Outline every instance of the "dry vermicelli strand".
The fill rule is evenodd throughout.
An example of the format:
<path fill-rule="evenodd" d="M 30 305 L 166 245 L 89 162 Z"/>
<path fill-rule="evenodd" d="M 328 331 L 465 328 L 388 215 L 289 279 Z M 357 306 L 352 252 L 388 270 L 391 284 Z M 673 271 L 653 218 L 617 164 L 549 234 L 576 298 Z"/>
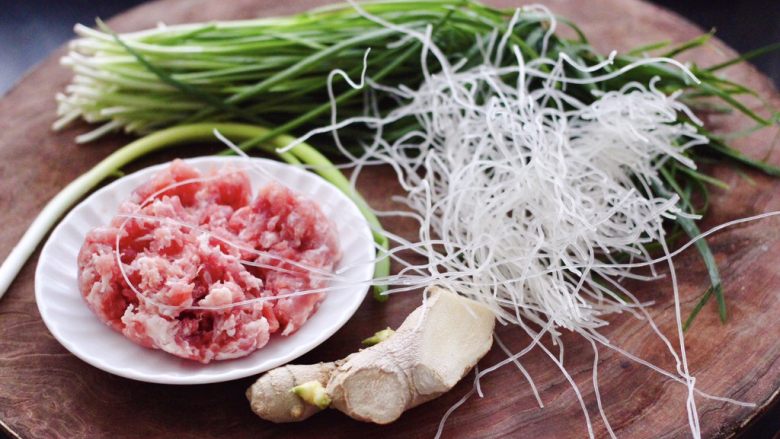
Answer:
<path fill-rule="evenodd" d="M 592 435 L 591 420 L 575 384 L 564 368 L 561 335 L 566 329 L 580 334 L 597 348 L 596 343 L 619 350 L 599 333 L 615 312 L 628 312 L 647 321 L 675 358 L 677 374 L 656 367 L 652 370 L 689 387 L 687 410 L 692 432 L 697 435 L 699 428 L 693 394 L 701 395 L 687 369 L 681 332 L 680 354 L 655 325 L 641 302 L 631 295 L 627 301 L 619 297 L 621 279 L 657 279 L 656 264 L 671 261 L 673 252 L 653 260 L 647 247 L 666 238 L 659 226 L 663 220 L 693 214 L 679 210 L 677 197 L 652 195 L 660 167 L 672 161 L 681 167 L 696 167 L 685 151 L 708 141 L 696 131 L 700 122 L 675 94 L 666 95 L 658 90 L 654 81 L 629 83 L 616 90 L 596 93 L 596 100 L 583 99 L 566 90 L 576 84 L 599 84 L 647 64 L 668 63 L 690 76 L 685 66 L 668 59 L 643 59 L 616 69 L 605 69 L 615 61 L 615 54 L 593 65 L 581 65 L 566 54 L 547 54 L 556 19 L 542 6 L 518 10 L 503 33 L 495 29 L 482 41 L 483 65 L 474 66 L 452 61 L 432 40 L 432 27 L 408 27 L 376 18 L 354 4 L 360 15 L 399 33 L 399 43 L 415 40 L 421 44 L 422 85 L 413 89 L 402 84 L 381 84 L 365 76 L 366 52 L 359 84 L 342 71 L 334 71 L 327 79 L 332 114 L 328 125 L 314 130 L 279 151 L 285 151 L 318 134 L 332 134 L 337 148 L 351 159 L 353 186 L 366 166 L 383 163 L 392 166 L 404 191 L 405 216 L 418 221 L 421 230 L 414 241 L 390 235 L 396 246 L 384 255 L 401 264 L 402 273 L 373 281 L 396 284 L 387 293 L 401 293 L 436 282 L 490 307 L 500 322 L 518 326 L 520 334 L 549 337 L 558 347 L 557 355 L 538 344 L 573 385 Z M 332 82 L 339 75 L 352 87 L 366 86 L 378 95 L 399 101 L 399 108 L 382 115 L 370 93 L 364 115 L 339 120 Z M 525 58 L 518 46 L 510 47 L 517 63 L 508 65 L 502 62 L 503 48 L 512 45 L 510 35 L 521 14 L 531 14 L 546 25 L 540 57 Z M 368 126 L 375 134 L 360 157 L 338 137 L 338 130 L 357 124 Z M 417 127 L 398 137 L 385 136 L 397 122 L 414 121 Z M 508 354 L 504 364 L 519 364 L 518 357 Z M 692 123 L 679 123 L 679 114 L 685 114 Z M 641 266 L 650 268 L 650 275 L 635 272 Z M 486 368 L 476 374 L 480 377 L 496 368 Z M 599 402 L 599 415 L 609 424 Z M 680 302 L 673 284 L 675 304 Z M 482 393 L 477 380 L 474 392 Z M 596 369 L 592 381 L 597 385 Z"/>
<path fill-rule="evenodd" d="M 481 65 L 465 68 L 451 63 L 431 39 L 431 31 L 405 28 L 372 16 L 353 4 L 361 15 L 422 43 L 422 84 L 417 90 L 365 81 L 377 92 L 394 96 L 401 104 L 386 115 L 373 111 L 362 116 L 338 120 L 333 110 L 331 124 L 308 132 L 299 142 L 318 134 L 333 133 L 339 149 L 345 149 L 335 131 L 362 123 L 377 133 L 356 163 L 353 182 L 367 162 L 384 162 L 392 166 L 405 193 L 403 202 L 420 224 L 418 247 L 404 242 L 405 248 L 423 252 L 427 263 L 405 263 L 405 271 L 420 273 L 419 281 L 436 282 L 490 307 L 501 322 L 518 325 L 529 333 L 528 323 L 549 328 L 546 332 L 558 346 L 557 356 L 539 344 L 574 388 L 583 410 L 590 436 L 594 432 L 579 391 L 563 365 L 564 350 L 560 340 L 561 330 L 578 332 L 591 341 L 597 356 L 598 329 L 608 325 L 608 315 L 626 310 L 643 319 L 645 313 L 639 300 L 628 304 L 595 279 L 616 283 L 625 278 L 648 279 L 658 276 L 646 245 L 665 240 L 660 223 L 687 214 L 678 208 L 678 196 L 656 196 L 650 187 L 659 182 L 658 169 L 670 160 L 683 167 L 696 167 L 685 151 L 708 140 L 697 132 L 697 118 L 691 117 L 693 124 L 679 123 L 678 114 L 693 114 L 675 95 L 666 96 L 651 83 L 630 82 L 616 90 L 598 93 L 596 100 L 584 101 L 567 92 L 567 84 L 599 84 L 645 64 L 670 63 L 696 81 L 683 65 L 668 59 L 643 59 L 614 70 L 605 70 L 614 62 L 615 54 L 594 65 L 581 65 L 563 53 L 548 57 L 545 43 L 539 57 L 527 61 L 516 47 L 511 48 L 518 62 L 508 66 L 486 55 Z M 689 387 L 687 410 L 692 433 L 698 435 L 698 419 L 692 394 L 697 391 L 688 370 L 681 336 L 680 355 L 666 342 L 677 363 L 678 378 Z M 383 135 L 395 122 L 412 119 L 419 127 L 395 139 L 384 140 Z M 518 12 L 503 35 L 493 34 L 485 44 L 507 46 Z M 548 39 L 555 27 L 555 18 L 542 7 L 528 10 L 549 23 Z M 639 263 L 651 266 L 651 276 L 633 272 Z M 620 264 L 614 255 L 629 255 L 629 264 Z M 599 413 L 612 435 L 603 407 L 598 403 Z M 436 63 L 439 73 L 432 73 L 428 63 Z"/>

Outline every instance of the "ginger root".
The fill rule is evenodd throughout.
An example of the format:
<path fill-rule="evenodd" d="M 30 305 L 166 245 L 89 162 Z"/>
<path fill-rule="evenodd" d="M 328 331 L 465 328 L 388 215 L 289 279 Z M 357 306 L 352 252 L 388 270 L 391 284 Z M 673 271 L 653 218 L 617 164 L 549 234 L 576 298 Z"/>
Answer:
<path fill-rule="evenodd" d="M 288 365 L 271 370 L 259 378 L 246 392 L 252 409 L 261 418 L 274 422 L 290 422 L 303 420 L 318 412 L 330 402 L 330 406 L 357 420 L 385 424 L 395 421 L 405 411 L 439 396 L 452 388 L 490 349 L 495 321 L 493 313 L 482 305 L 439 287 L 431 287 L 426 302 L 410 314 L 396 331 L 382 331 L 377 344 L 335 362 L 306 365 Z"/>

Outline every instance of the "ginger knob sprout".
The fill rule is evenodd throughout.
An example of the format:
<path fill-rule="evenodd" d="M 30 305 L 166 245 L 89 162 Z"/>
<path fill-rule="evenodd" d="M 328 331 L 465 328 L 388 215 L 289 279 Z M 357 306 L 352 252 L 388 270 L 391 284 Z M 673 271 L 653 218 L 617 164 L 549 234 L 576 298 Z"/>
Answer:
<path fill-rule="evenodd" d="M 364 339 L 361 343 L 365 346 L 369 347 L 385 341 L 396 332 L 389 327 L 385 329 L 377 332 L 371 337 Z"/>
<path fill-rule="evenodd" d="M 321 410 L 326 408 L 330 405 L 331 400 L 320 381 L 312 380 L 292 388 L 291 392 L 298 396 L 305 402 L 315 406 Z"/>

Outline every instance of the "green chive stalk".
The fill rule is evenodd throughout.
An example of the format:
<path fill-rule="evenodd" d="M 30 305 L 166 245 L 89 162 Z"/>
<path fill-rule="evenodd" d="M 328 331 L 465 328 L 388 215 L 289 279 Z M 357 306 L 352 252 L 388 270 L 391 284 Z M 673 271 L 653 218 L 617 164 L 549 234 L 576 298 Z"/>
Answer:
<path fill-rule="evenodd" d="M 101 24 L 99 30 L 77 25 L 78 38 L 62 62 L 74 70 L 74 82 L 58 97 L 60 118 L 54 125 L 58 129 L 80 118 L 100 126 L 76 139 L 82 143 L 117 130 L 140 135 L 167 127 L 207 120 L 249 122 L 274 127 L 268 134 L 244 141 L 241 148 L 248 150 L 279 134 L 299 135 L 312 128 L 330 124 L 330 106 L 326 88 L 329 72 L 339 67 L 355 78 L 362 73 L 364 52 L 371 47 L 367 76 L 391 85 L 403 84 L 413 89 L 420 83 L 420 46 L 416 41 L 399 41 L 399 35 L 363 17 L 349 5 L 335 5 L 287 17 L 177 25 L 118 35 Z M 504 33 L 515 9 L 495 9 L 472 0 L 382 0 L 360 4 L 365 11 L 386 20 L 424 33 L 430 25 L 432 38 L 453 63 L 464 61 L 464 69 L 481 63 L 485 54 L 477 40 L 485 41 L 493 31 Z M 598 98 L 593 93 L 615 90 L 634 80 L 645 84 L 658 77 L 657 89 L 670 93 L 681 91 L 689 107 L 745 114 L 755 122 L 758 129 L 777 124 L 780 117 L 774 108 L 767 117 L 741 103 L 740 96 L 757 94 L 750 88 L 717 75 L 721 69 L 780 48 L 780 42 L 707 68 L 690 66 L 700 81 L 696 83 L 676 68 L 648 63 L 600 84 L 568 85 L 566 90 L 586 103 Z M 520 15 L 501 57 L 509 64 L 515 59 L 510 47 L 517 47 L 526 60 L 538 59 L 545 43 L 549 58 L 564 54 L 579 64 L 593 65 L 605 59 L 588 44 L 587 36 L 572 22 L 560 19 L 577 37 L 570 39 L 554 35 L 545 41 L 548 26 L 544 16 L 531 12 Z M 702 173 L 686 171 L 670 161 L 663 165 L 661 182 L 654 192 L 679 194 L 682 208 L 704 214 L 708 205 L 694 206 L 692 199 L 708 199 L 709 186 L 721 187 L 720 182 Z M 685 154 L 698 163 L 712 161 L 750 168 L 779 177 L 779 168 L 747 156 L 727 145 L 725 136 L 700 129 L 711 143 L 688 150 Z M 651 53 L 673 57 L 709 43 L 711 32 L 675 46 L 668 42 L 648 44 L 617 56 L 604 72 L 613 72 Z M 715 296 L 722 321 L 727 315 L 718 268 L 705 240 L 696 244 L 708 271 L 712 286 L 704 293 L 696 312 L 711 298 Z M 337 80 L 334 84 L 340 118 L 365 114 L 365 94 Z M 693 221 L 678 220 L 677 227 L 692 237 L 699 230 Z M 361 152 L 361 133 L 356 133 L 351 149 Z M 325 141 L 317 147 L 324 153 L 338 152 Z M 400 136 L 414 128 L 406 126 L 385 134 Z M 396 103 L 380 100 L 381 111 L 390 111 Z M 679 115 L 679 122 L 689 122 L 684 115 Z M 487 56 L 496 57 L 498 46 Z"/>
<path fill-rule="evenodd" d="M 135 160 L 156 151 L 182 145 L 215 140 L 214 131 L 218 131 L 232 141 L 242 141 L 267 135 L 269 129 L 250 125 L 233 123 L 200 123 L 177 126 L 159 131 L 132 142 L 114 152 L 61 190 L 44 208 L 0 267 L 0 298 L 5 293 L 13 280 L 48 232 L 73 205 L 101 183 Z M 279 135 L 256 146 L 267 153 L 274 154 L 287 163 L 308 165 L 352 200 L 370 224 L 377 246 L 384 250 L 388 249 L 389 242 L 382 232 L 381 224 L 361 196 L 353 190 L 347 179 L 329 160 L 309 145 L 302 143 L 286 152 L 278 152 L 277 148 L 283 148 L 294 140 L 291 136 Z M 380 256 L 375 265 L 375 278 L 389 275 L 390 263 L 389 258 Z M 387 296 L 382 294 L 387 289 L 383 285 L 374 288 L 374 296 L 379 300 L 386 300 Z"/>

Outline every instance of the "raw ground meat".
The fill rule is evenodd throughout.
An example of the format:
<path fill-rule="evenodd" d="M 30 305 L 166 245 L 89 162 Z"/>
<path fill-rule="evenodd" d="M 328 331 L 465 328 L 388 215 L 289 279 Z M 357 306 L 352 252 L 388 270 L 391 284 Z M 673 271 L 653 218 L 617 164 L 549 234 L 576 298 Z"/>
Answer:
<path fill-rule="evenodd" d="M 325 294 L 321 293 L 263 301 L 216 310 L 198 310 L 191 307 L 220 306 L 260 297 L 267 297 L 325 287 L 328 282 L 300 265 L 330 273 L 340 257 L 335 227 L 313 201 L 302 198 L 283 186 L 273 183 L 262 188 L 253 201 L 249 179 L 243 170 L 224 168 L 204 176 L 179 159 L 134 192 L 108 226 L 95 228 L 87 236 L 78 258 L 80 290 L 88 306 L 105 323 L 138 344 L 204 363 L 244 356 L 264 346 L 274 332 L 286 336 L 297 330 L 316 310 Z M 121 274 L 114 250 L 118 233 L 121 259 L 127 277 L 142 297 L 132 290 Z M 168 218 L 175 220 L 128 219 L 121 213 Z M 265 252 L 260 255 L 240 248 Z"/>

